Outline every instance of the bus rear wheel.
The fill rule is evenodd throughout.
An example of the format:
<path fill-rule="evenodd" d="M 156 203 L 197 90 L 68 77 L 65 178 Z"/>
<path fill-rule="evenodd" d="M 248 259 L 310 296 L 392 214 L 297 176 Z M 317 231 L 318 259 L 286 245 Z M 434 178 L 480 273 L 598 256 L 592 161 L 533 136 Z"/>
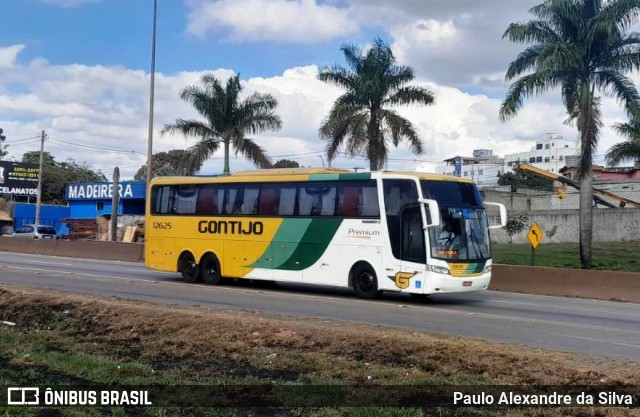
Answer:
<path fill-rule="evenodd" d="M 353 277 L 353 287 L 355 295 L 359 298 L 366 299 L 373 299 L 378 297 L 381 293 L 378 288 L 377 277 L 371 266 L 367 265 L 360 265 L 355 271 Z"/>
<path fill-rule="evenodd" d="M 180 257 L 179 264 L 179 271 L 181 274 L 184 281 L 188 283 L 194 283 L 199 281 L 200 277 L 200 271 L 194 257 L 191 253 L 185 253 Z"/>
<path fill-rule="evenodd" d="M 201 273 L 203 281 L 207 284 L 216 285 L 220 283 L 222 279 L 221 273 L 220 266 L 218 259 L 214 254 L 209 253 L 205 255 L 202 259 L 200 263 L 201 267 Z"/>

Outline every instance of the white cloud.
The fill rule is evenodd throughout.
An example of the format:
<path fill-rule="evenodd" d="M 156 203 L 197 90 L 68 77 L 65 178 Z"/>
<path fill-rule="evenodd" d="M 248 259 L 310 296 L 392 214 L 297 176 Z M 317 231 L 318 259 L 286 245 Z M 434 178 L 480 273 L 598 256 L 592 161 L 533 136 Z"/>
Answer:
<path fill-rule="evenodd" d="M 15 66 L 17 56 L 27 45 L 19 44 L 21 45 L 14 45 L 4 48 L 0 48 L 0 68 L 9 68 Z"/>
<path fill-rule="evenodd" d="M 52 5 L 56 6 L 67 7 L 75 7 L 90 3 L 96 3 L 102 1 L 100 0 L 40 0 L 41 2 Z"/>
<path fill-rule="evenodd" d="M 124 178 L 130 178 L 146 160 L 149 74 L 142 71 L 118 67 L 75 65 L 53 65 L 41 58 L 22 65 L 15 58 L 16 52 L 12 55 L 13 66 L 0 69 L 0 124 L 6 133 L 11 157 L 20 158 L 23 152 L 37 149 L 39 132 L 43 129 L 50 135 L 45 149 L 62 161 L 69 157 L 89 162 L 109 175 L 118 164 Z M 416 158 L 404 147 L 391 150 L 388 169 L 411 169 L 428 161 L 437 162 L 456 155 L 470 155 L 473 149 L 482 148 L 492 149 L 499 155 L 527 150 L 547 132 L 562 132 L 568 140 L 578 137 L 575 128 L 562 125 L 565 114 L 556 91 L 526 103 L 518 116 L 506 123 L 498 122 L 499 99 L 463 91 L 454 87 L 419 79 L 415 83 L 431 90 L 436 94 L 436 104 L 431 106 L 398 108 L 399 112 L 415 124 L 425 142 L 425 155 Z M 273 94 L 279 102 L 278 113 L 283 119 L 283 129 L 278 132 L 269 132 L 255 139 L 275 160 L 283 158 L 296 160 L 306 166 L 320 166 L 322 162 L 319 157 L 326 144 L 318 138 L 318 127 L 341 92 L 338 88 L 319 81 L 317 65 L 287 69 L 281 75 L 267 78 L 256 77 L 244 81 L 245 93 L 259 92 Z M 163 125 L 178 118 L 200 118 L 190 106 L 179 99 L 179 92 L 183 87 L 197 83 L 204 72 L 184 72 L 173 74 L 157 73 L 156 84 L 154 152 L 187 147 L 195 143 L 178 136 L 160 136 L 159 132 Z M 626 119 L 615 100 L 604 99 L 602 111 L 606 126 Z M 618 139 L 607 126 L 602 132 L 598 154 L 602 155 Z M 333 163 L 337 167 L 368 167 L 367 162 L 361 158 L 349 159 L 341 157 Z M 222 162 L 220 150 L 204 167 L 203 173 L 221 172 Z M 233 170 L 250 169 L 253 165 L 241 157 L 231 160 Z M 214 74 L 224 80 L 234 73 L 227 69 L 217 69 Z"/>
<path fill-rule="evenodd" d="M 358 29 L 356 24 L 349 16 L 349 10 L 318 3 L 314 0 L 220 0 L 216 1 L 202 0 L 188 0 L 187 5 L 191 8 L 188 18 L 187 32 L 201 36 L 208 32 L 224 29 L 229 30 L 228 39 L 232 41 L 270 41 L 292 43 L 316 43 L 355 33 Z"/>

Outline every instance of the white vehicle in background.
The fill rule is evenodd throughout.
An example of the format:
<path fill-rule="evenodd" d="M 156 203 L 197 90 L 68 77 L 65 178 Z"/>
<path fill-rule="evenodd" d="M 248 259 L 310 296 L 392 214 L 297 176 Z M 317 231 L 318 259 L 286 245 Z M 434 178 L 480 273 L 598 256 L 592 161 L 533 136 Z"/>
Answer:
<path fill-rule="evenodd" d="M 10 237 L 27 238 L 34 239 L 51 240 L 59 239 L 58 238 L 56 230 L 52 226 L 44 225 L 26 224 L 17 229 L 12 235 L 6 235 Z"/>

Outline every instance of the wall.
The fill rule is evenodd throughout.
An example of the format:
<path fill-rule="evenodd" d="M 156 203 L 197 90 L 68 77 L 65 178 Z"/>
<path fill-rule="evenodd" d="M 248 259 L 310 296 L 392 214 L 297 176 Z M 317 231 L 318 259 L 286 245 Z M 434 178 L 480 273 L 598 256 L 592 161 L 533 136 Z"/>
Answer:
<path fill-rule="evenodd" d="M 86 241 L 74 241 L 58 240 L 50 241 L 0 236 L 0 251 L 44 255 L 61 256 L 79 258 L 110 260 L 118 261 L 137 262 L 143 261 L 144 257 L 144 245 L 133 243 Z"/>
<path fill-rule="evenodd" d="M 640 303 L 640 273 L 551 268 L 504 265 L 494 265 L 492 279 L 489 289 L 530 294 L 587 298 Z"/>
<path fill-rule="evenodd" d="M 579 242 L 579 210 L 539 210 L 537 211 L 516 211 L 508 212 L 508 217 L 520 219 L 526 226 L 524 231 L 513 236 L 513 241 L 527 242 L 526 235 L 531 224 L 537 221 L 544 235 L 544 243 L 573 242 Z M 593 241 L 600 242 L 635 241 L 640 240 L 640 209 L 629 208 L 621 209 L 602 208 L 593 210 Z M 509 243 L 510 239 L 504 229 L 492 229 L 491 238 L 493 242 L 502 243 Z M 490 224 L 496 221 L 490 219 Z"/>
<path fill-rule="evenodd" d="M 41 205 L 40 218 L 40 222 L 41 224 L 53 226 L 58 232 L 62 228 L 62 224 L 61 220 L 69 216 L 70 210 L 68 206 L 50 205 Z M 14 203 L 14 228 L 17 228 L 25 224 L 33 224 L 35 221 L 36 204 L 20 203 Z"/>

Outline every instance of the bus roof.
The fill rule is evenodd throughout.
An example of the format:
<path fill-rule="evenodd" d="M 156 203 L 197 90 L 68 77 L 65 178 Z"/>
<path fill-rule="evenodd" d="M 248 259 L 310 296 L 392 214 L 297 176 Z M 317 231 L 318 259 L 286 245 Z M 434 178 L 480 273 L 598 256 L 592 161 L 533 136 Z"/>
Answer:
<path fill-rule="evenodd" d="M 157 177 L 152 180 L 153 183 L 168 184 L 190 184 L 241 182 L 250 182 L 264 180 L 269 182 L 274 181 L 293 181 L 300 180 L 304 181 L 325 180 L 369 179 L 372 178 L 372 174 L 381 174 L 383 178 L 388 175 L 402 175 L 416 177 L 421 180 L 445 181 L 469 183 L 474 183 L 470 179 L 439 174 L 410 171 L 389 171 L 363 172 L 357 173 L 346 169 L 328 168 L 278 168 L 276 169 L 268 169 L 240 171 L 228 176 L 177 176 Z"/>

